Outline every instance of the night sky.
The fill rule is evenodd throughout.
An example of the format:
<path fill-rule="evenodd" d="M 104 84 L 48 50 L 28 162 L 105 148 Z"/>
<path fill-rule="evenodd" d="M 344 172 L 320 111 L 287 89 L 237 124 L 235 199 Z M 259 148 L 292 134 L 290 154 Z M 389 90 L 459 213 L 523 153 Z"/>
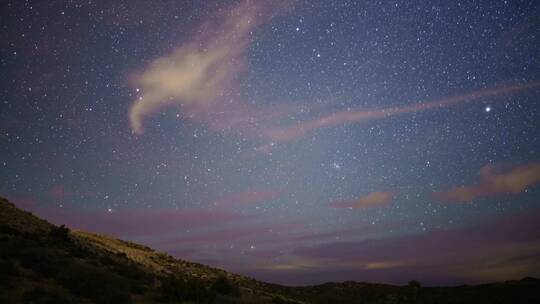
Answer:
<path fill-rule="evenodd" d="M 25 1 L 19 0 L 0 3 L 0 195 L 52 222 L 143 243 L 174 256 L 273 282 L 297 285 L 349 280 L 404 284 L 412 278 L 428 285 L 473 283 L 540 276 L 540 5 L 538 1 L 204 1 Z"/>

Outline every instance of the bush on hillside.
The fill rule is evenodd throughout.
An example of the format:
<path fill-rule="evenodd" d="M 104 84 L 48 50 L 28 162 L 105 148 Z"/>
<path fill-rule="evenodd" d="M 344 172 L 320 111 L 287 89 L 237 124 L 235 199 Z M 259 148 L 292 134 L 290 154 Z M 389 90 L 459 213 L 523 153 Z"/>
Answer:
<path fill-rule="evenodd" d="M 219 276 L 213 283 L 210 289 L 217 293 L 236 297 L 240 296 L 240 290 L 238 286 L 232 283 L 224 276 Z"/>
<path fill-rule="evenodd" d="M 61 242 L 66 243 L 70 241 L 70 237 L 69 236 L 70 230 L 64 225 L 60 225 L 62 226 L 54 227 L 51 229 L 49 234 L 52 239 Z"/>
<path fill-rule="evenodd" d="M 100 268 L 81 262 L 70 262 L 65 266 L 64 270 L 57 278 L 61 285 L 78 295 L 89 298 L 99 303 L 131 303 L 128 289 L 130 284 L 126 279 Z"/>
<path fill-rule="evenodd" d="M 211 303 L 216 295 L 208 290 L 202 282 L 193 278 L 187 278 L 185 279 L 170 275 L 161 280 L 161 296 L 163 301 L 168 302 L 173 302 L 192 301 L 196 303 Z"/>
<path fill-rule="evenodd" d="M 42 304 L 64 304 L 75 303 L 71 300 L 69 295 L 59 290 L 50 289 L 46 289 L 41 287 L 36 287 L 24 293 L 22 299 L 23 303 Z"/>

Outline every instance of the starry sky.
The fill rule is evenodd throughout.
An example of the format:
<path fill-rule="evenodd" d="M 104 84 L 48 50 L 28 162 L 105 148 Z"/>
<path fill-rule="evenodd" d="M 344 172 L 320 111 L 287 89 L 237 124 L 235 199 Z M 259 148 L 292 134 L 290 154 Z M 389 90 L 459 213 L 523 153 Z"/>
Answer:
<path fill-rule="evenodd" d="M 540 10 L 538 1 L 288 1 L 180 1 L 164 0 L 6 1 L 0 3 L 0 194 L 49 221 L 142 243 L 175 256 L 272 282 L 297 285 L 349 280 L 403 284 L 414 278 L 426 285 L 448 285 L 514 279 L 540 275 Z"/>

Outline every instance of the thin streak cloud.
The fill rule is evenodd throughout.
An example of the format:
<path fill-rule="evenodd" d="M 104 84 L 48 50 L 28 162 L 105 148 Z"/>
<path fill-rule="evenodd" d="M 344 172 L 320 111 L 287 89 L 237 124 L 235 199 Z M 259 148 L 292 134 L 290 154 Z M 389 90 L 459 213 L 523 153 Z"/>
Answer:
<path fill-rule="evenodd" d="M 404 106 L 370 110 L 355 110 L 339 111 L 328 114 L 322 117 L 297 124 L 292 126 L 280 128 L 275 128 L 268 131 L 266 135 L 273 143 L 290 141 L 304 137 L 314 130 L 327 127 L 346 124 L 357 123 L 373 120 L 387 119 L 397 115 L 410 114 L 435 109 L 443 108 L 463 103 L 478 101 L 484 98 L 519 93 L 526 90 L 540 87 L 540 81 L 533 81 L 522 84 L 515 84 L 475 91 L 465 94 L 449 97 L 442 98 L 434 101 L 423 102 L 419 102 Z M 264 146 L 259 149 L 266 152 L 270 147 Z"/>

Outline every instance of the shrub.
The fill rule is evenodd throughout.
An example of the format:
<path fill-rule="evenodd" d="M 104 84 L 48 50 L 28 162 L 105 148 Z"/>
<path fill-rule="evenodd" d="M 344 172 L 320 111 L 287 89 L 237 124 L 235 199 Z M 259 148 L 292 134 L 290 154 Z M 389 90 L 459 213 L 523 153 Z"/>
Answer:
<path fill-rule="evenodd" d="M 19 256 L 21 251 L 26 247 L 26 242 L 23 238 L 10 236 L 8 237 L 0 237 L 0 258 L 6 258 L 13 257 L 15 258 Z"/>
<path fill-rule="evenodd" d="M 32 248 L 27 248 L 21 252 L 20 257 L 20 261 L 22 265 L 26 268 L 30 269 L 35 272 L 48 277 L 54 277 L 59 271 L 66 262 L 66 258 L 57 250 L 48 248 L 38 247 L 30 247 Z"/>
<path fill-rule="evenodd" d="M 0 260 L 0 285 L 1 285 L 5 286 L 10 285 L 10 277 L 18 275 L 18 269 L 17 267 L 12 260 Z"/>
<path fill-rule="evenodd" d="M 66 248 L 73 257 L 82 258 L 93 258 L 94 256 L 90 250 L 81 244 L 79 244 L 75 242 L 69 242 L 68 246 Z"/>
<path fill-rule="evenodd" d="M 411 280 L 410 282 L 409 280 L 408 286 L 411 290 L 412 295 L 411 293 L 412 302 L 415 303 L 416 303 L 418 296 L 418 291 L 421 287 L 421 283 L 415 280 Z"/>
<path fill-rule="evenodd" d="M 46 289 L 39 287 L 37 287 L 29 291 L 25 292 L 22 298 L 23 303 L 44 304 L 64 304 L 73 303 L 68 295 L 58 290 L 50 289 Z"/>
<path fill-rule="evenodd" d="M 197 303 L 210 303 L 214 298 L 214 294 L 205 288 L 204 284 L 197 279 L 189 278 L 184 279 L 171 275 L 161 280 L 161 290 L 162 300 L 169 302 L 193 301 Z"/>
<path fill-rule="evenodd" d="M 0 223 L 0 233 L 12 235 L 18 235 L 21 233 L 16 229 L 6 224 L 2 223 L 1 225 Z"/>
<path fill-rule="evenodd" d="M 419 282 L 415 280 L 412 280 L 408 282 L 408 284 L 409 288 L 416 289 L 420 289 L 421 287 L 421 286 L 420 282 Z"/>
<path fill-rule="evenodd" d="M 128 291 L 128 282 L 123 278 L 113 273 L 108 272 L 100 268 L 80 262 L 71 262 L 66 266 L 64 271 L 58 277 L 58 281 L 65 287 L 70 290 L 75 294 L 89 298 L 99 303 L 132 303 Z"/>
<path fill-rule="evenodd" d="M 237 297 L 240 296 L 240 292 L 239 287 L 234 284 L 233 284 L 224 276 L 219 276 L 214 282 L 211 287 L 211 290 L 224 295 L 228 295 Z"/>
<path fill-rule="evenodd" d="M 65 243 L 69 242 L 70 240 L 69 236 L 70 230 L 64 225 L 60 225 L 62 226 L 54 227 L 51 229 L 49 234 L 52 239 L 58 241 Z"/>
<path fill-rule="evenodd" d="M 276 296 L 275 295 L 272 299 L 272 303 L 275 304 L 286 304 L 286 301 L 280 297 Z"/>
<path fill-rule="evenodd" d="M 126 277 L 135 280 L 144 280 L 148 278 L 148 274 L 141 269 L 140 269 L 138 265 L 130 261 L 126 261 L 120 260 L 121 261 L 116 261 L 116 263 L 112 264 L 113 268 L 112 268 L 114 272 L 124 277 Z"/>

